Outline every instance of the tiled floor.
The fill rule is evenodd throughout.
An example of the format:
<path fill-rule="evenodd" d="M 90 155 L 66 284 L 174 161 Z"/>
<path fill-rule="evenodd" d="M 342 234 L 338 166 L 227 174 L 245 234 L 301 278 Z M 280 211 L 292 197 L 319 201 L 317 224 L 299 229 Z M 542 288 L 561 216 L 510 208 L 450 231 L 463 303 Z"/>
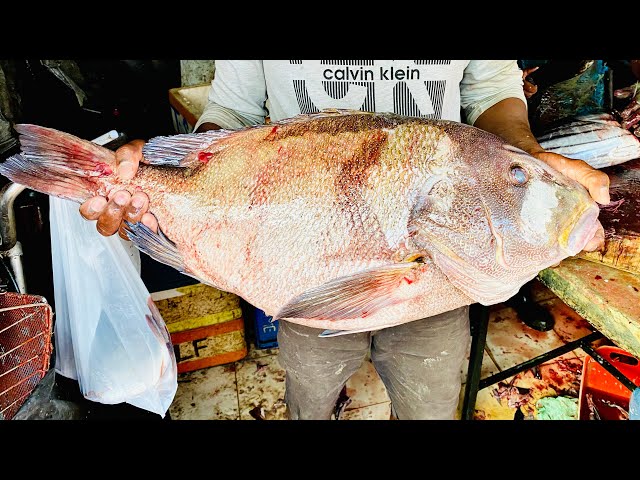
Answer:
<path fill-rule="evenodd" d="M 284 401 L 285 373 L 278 363 L 277 349 L 256 349 L 253 341 L 249 341 L 249 351 L 245 358 L 237 362 L 180 374 L 178 391 L 170 410 L 172 419 L 224 420 L 233 419 L 249 420 L 254 419 L 271 420 L 286 419 L 286 410 Z M 482 379 L 593 332 L 592 327 L 551 292 L 536 281 L 533 290 L 534 299 L 550 311 L 556 320 L 553 330 L 542 332 L 529 328 L 521 321 L 514 310 L 501 304 L 492 307 L 481 373 Z M 475 419 L 498 420 L 511 420 L 515 417 L 532 420 L 536 415 L 536 403 L 540 398 L 562 396 L 578 399 L 582 364 L 585 353 L 581 350 L 575 350 L 532 369 L 520 373 L 508 379 L 486 387 L 478 392 L 475 408 Z M 348 381 L 342 396 L 338 420 L 392 419 L 391 404 L 385 388 L 370 361 L 365 361 L 360 370 Z M 463 383 L 466 379 L 467 361 L 461 373 Z M 464 383 L 460 394 L 463 399 Z"/>

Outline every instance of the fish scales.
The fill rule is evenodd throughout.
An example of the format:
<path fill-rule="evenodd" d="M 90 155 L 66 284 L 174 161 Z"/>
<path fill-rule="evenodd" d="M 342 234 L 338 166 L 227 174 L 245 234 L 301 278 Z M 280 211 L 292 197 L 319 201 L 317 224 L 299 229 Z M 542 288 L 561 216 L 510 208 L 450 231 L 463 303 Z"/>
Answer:
<path fill-rule="evenodd" d="M 192 191 L 206 192 L 204 196 L 175 194 L 166 197 L 168 192 L 180 192 L 184 187 L 184 177 L 167 191 L 161 191 L 157 186 L 171 183 L 156 168 L 142 166 L 135 185 L 149 192 L 150 199 L 163 230 L 172 232 L 172 238 L 180 250 L 206 251 L 206 259 L 197 254 L 190 256 L 187 265 L 198 277 L 207 275 L 213 265 L 225 267 L 213 282 L 217 287 L 230 291 L 245 290 L 253 285 L 259 295 L 265 287 L 286 291 L 290 284 L 312 284 L 333 278 L 354 269 L 364 269 L 380 264 L 390 258 L 398 247 L 397 241 L 389 245 L 383 233 L 393 228 L 405 233 L 409 206 L 399 209 L 408 188 L 411 170 L 416 174 L 421 167 L 429 175 L 427 164 L 421 160 L 431 154 L 443 132 L 433 127 L 415 136 L 411 124 L 406 123 L 393 129 L 389 122 L 374 126 L 342 122 L 338 125 L 328 121 L 317 125 L 311 131 L 286 126 L 266 132 L 259 131 L 213 156 L 204 167 L 188 178 L 197 186 Z M 304 246 L 300 255 L 311 259 L 303 262 L 283 262 L 282 251 L 294 252 Z M 412 151 L 410 165 L 399 168 L 400 152 Z M 212 205 L 226 206 L 219 215 L 211 217 Z M 244 166 L 222 172 L 218 164 Z M 393 199 L 380 191 L 393 184 Z M 220 245 L 214 252 L 199 247 L 202 245 Z M 250 288 L 244 297 L 254 302 Z M 349 233 L 341 236 L 327 234 L 336 231 Z M 385 219 L 384 231 L 378 219 Z M 247 277 L 256 278 L 247 286 Z M 284 300 L 274 297 L 274 305 Z M 318 280 L 318 270 L 324 273 Z M 274 243 L 282 246 L 274 250 Z M 268 209 L 259 209 L 267 203 Z M 274 307 L 265 310 L 276 312 Z"/>

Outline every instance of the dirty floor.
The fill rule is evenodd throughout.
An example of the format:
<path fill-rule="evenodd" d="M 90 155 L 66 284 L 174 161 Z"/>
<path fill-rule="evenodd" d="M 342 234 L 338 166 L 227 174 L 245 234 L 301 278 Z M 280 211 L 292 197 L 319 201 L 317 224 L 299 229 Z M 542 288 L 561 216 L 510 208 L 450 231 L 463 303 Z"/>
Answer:
<path fill-rule="evenodd" d="M 248 355 L 239 361 L 180 374 L 178 390 L 170 411 L 173 420 L 274 420 L 285 419 L 284 393 L 285 389 L 284 372 L 278 363 L 277 349 L 257 349 L 252 339 L 248 339 Z M 492 306 L 483 361 L 481 378 L 485 378 L 591 333 L 593 328 L 542 284 L 536 281 L 533 289 L 534 299 L 552 313 L 555 319 L 554 330 L 542 332 L 529 328 L 518 317 L 514 310 L 502 304 Z M 478 420 L 536 419 L 536 403 L 540 398 L 561 396 L 577 402 L 579 391 L 584 353 L 580 348 L 503 381 L 486 387 L 478 392 L 474 418 Z M 392 420 L 391 404 L 385 388 L 370 361 L 365 361 L 362 367 L 348 382 L 342 396 L 337 420 Z M 462 381 L 466 380 L 467 362 L 461 372 Z M 464 389 L 463 383 L 460 404 L 461 408 Z M 604 340 L 594 346 L 610 342 Z"/>

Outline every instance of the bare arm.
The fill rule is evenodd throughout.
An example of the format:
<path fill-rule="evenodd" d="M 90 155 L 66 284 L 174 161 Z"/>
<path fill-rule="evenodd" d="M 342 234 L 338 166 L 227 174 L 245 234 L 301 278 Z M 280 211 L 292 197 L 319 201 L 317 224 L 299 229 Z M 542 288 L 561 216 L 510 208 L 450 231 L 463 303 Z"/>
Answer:
<path fill-rule="evenodd" d="M 200 133 L 211 130 L 218 130 L 222 128 L 218 125 L 214 123 L 208 122 L 200 124 L 198 127 L 194 132 L 195 133 Z"/>

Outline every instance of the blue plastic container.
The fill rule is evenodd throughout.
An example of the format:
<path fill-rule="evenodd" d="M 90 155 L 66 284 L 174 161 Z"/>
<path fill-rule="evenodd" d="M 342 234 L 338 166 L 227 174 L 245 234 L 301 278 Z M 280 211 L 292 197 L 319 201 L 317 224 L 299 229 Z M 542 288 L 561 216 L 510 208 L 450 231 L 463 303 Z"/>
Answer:
<path fill-rule="evenodd" d="M 278 326 L 279 320 L 272 322 L 272 317 L 265 314 L 265 312 L 258 308 L 254 308 L 255 345 L 258 349 L 275 348 L 278 346 L 277 339 Z"/>

